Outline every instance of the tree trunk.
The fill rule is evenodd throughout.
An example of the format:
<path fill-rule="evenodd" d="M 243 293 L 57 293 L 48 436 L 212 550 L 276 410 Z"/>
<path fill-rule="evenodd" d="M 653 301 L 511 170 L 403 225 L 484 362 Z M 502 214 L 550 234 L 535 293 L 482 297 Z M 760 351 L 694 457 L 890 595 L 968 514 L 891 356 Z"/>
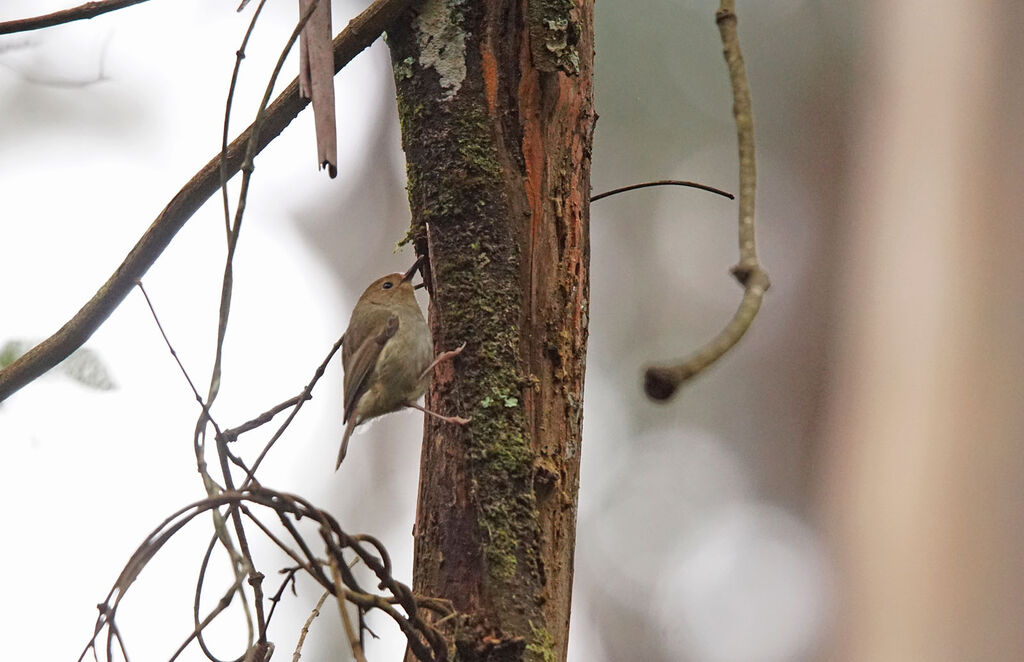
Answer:
<path fill-rule="evenodd" d="M 417 5 L 389 34 L 408 171 L 408 189 L 413 218 L 410 234 L 419 254 L 429 253 L 430 322 L 437 352 L 467 343 L 465 352 L 437 370 L 426 402 L 433 411 L 473 418 L 466 426 L 426 420 L 415 534 L 414 588 L 418 593 L 450 599 L 464 617 L 444 623 L 461 660 L 565 660 L 572 583 L 589 293 L 589 173 L 594 114 L 592 106 L 592 0 L 544 0 L 533 3 L 498 0 L 428 0 Z"/>

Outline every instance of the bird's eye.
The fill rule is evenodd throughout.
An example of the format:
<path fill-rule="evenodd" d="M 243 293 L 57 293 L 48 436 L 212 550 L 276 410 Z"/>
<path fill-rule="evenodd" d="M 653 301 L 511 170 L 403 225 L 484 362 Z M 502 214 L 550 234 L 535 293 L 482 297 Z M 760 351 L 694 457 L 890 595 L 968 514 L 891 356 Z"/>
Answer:
<path fill-rule="evenodd" d="M 382 289 L 386 289 L 384 290 L 390 289 L 393 287 L 393 283 L 389 281 L 385 281 L 382 285 Z"/>

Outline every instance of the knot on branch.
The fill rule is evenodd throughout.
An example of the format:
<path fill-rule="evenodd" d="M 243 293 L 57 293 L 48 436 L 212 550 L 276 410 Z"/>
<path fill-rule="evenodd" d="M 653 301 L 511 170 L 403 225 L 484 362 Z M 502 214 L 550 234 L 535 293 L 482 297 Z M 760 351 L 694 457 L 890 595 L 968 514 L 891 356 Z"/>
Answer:
<path fill-rule="evenodd" d="M 766 271 L 757 262 L 749 263 L 745 263 L 741 262 L 730 269 L 730 272 L 745 289 L 749 289 L 759 287 L 762 293 L 768 290 L 771 284 L 770 279 Z"/>
<path fill-rule="evenodd" d="M 721 8 L 716 11 L 715 17 L 716 23 L 720 25 L 725 22 L 730 21 L 737 22 L 737 14 L 731 9 L 725 8 Z"/>
<path fill-rule="evenodd" d="M 656 367 L 650 367 L 645 372 L 644 390 L 648 397 L 657 401 L 665 401 L 673 396 L 681 383 L 693 375 L 692 371 L 686 371 L 685 375 L 680 375 L 680 371 L 676 368 Z"/>

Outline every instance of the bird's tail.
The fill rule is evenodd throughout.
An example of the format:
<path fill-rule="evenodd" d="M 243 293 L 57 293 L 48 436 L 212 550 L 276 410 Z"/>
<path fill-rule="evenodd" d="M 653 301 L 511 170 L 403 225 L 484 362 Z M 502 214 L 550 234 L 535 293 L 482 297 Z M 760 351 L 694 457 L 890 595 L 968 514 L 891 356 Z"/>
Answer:
<path fill-rule="evenodd" d="M 350 438 L 356 426 L 356 416 L 351 416 L 349 419 L 344 432 L 341 445 L 337 459 L 336 466 L 336 472 L 346 455 Z"/>

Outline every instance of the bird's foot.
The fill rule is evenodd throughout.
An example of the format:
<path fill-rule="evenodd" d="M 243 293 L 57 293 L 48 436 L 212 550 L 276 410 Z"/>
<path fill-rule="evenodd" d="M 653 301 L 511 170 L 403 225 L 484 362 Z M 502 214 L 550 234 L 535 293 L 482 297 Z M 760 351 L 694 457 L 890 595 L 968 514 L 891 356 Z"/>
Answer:
<path fill-rule="evenodd" d="M 412 403 L 405 405 L 423 412 L 444 422 L 460 425 L 464 425 L 470 422 L 473 419 L 456 416 L 445 416 L 427 409 L 417 404 Z"/>

